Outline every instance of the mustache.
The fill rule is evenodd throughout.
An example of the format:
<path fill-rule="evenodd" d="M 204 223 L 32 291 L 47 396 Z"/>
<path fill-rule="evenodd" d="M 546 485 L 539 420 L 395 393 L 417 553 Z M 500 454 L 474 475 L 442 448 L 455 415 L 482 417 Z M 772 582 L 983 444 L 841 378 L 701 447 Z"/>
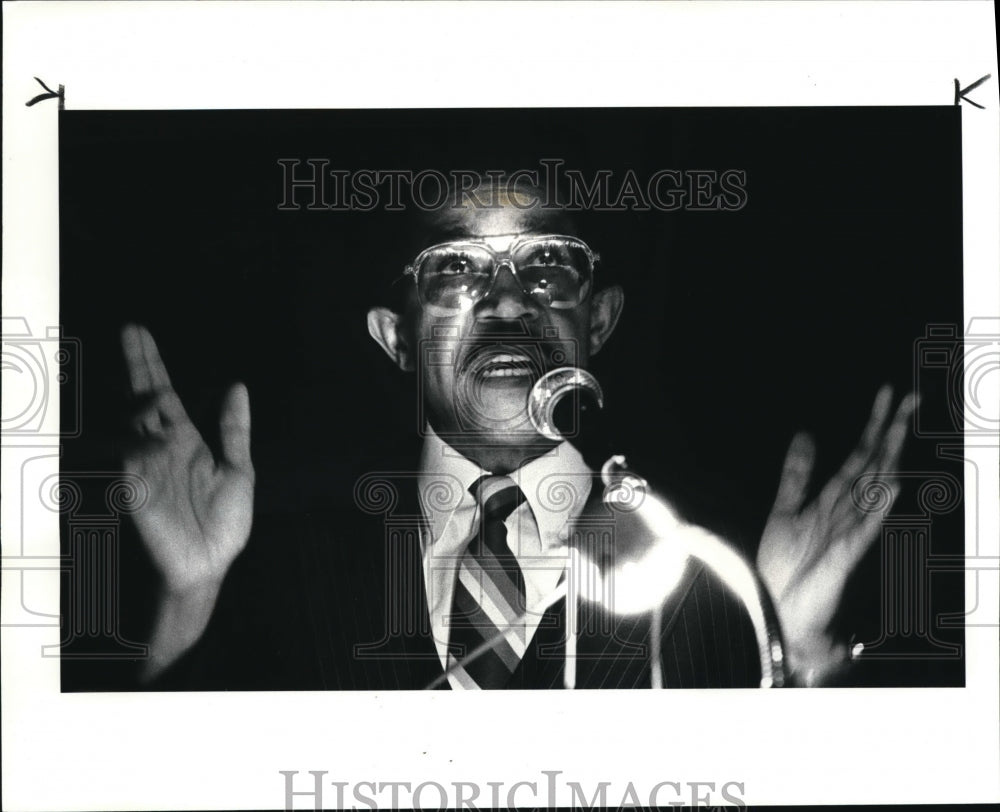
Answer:
<path fill-rule="evenodd" d="M 538 325 L 520 320 L 489 319 L 476 323 L 469 335 L 461 343 L 455 366 L 458 372 L 477 368 L 487 363 L 490 357 L 500 354 L 525 357 L 538 373 L 566 364 L 568 360 L 565 343 L 558 334 L 554 334 L 549 325 Z"/>
<path fill-rule="evenodd" d="M 469 338 L 497 339 L 523 337 L 521 338 L 541 339 L 544 328 L 548 326 L 539 324 L 535 321 L 522 318 L 516 319 L 506 319 L 493 317 L 477 319 L 473 324 L 469 334 Z"/>

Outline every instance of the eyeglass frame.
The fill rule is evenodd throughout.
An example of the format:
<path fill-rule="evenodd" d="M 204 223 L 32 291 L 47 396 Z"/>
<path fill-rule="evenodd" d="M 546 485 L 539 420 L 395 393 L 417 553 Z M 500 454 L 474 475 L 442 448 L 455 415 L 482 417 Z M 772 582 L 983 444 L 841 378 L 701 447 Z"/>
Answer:
<path fill-rule="evenodd" d="M 460 238 L 437 243 L 422 250 L 404 270 L 403 277 L 412 276 L 421 306 L 437 308 L 451 312 L 462 312 L 462 308 L 448 308 L 441 305 L 430 305 L 424 302 L 419 283 L 419 266 L 428 253 L 446 246 L 473 246 L 477 248 L 485 248 L 493 258 L 493 266 L 489 286 L 476 302 L 486 299 L 493 291 L 501 267 L 506 265 L 520 286 L 523 295 L 536 299 L 533 295 L 526 291 L 519 277 L 512 255 L 522 244 L 537 240 L 564 240 L 578 243 L 584 250 L 589 262 L 590 287 L 586 295 L 573 305 L 563 308 L 559 308 L 547 303 L 545 306 L 552 309 L 571 309 L 584 303 L 593 293 L 597 265 L 600 261 L 600 254 L 592 249 L 585 241 L 576 236 L 559 234 L 525 234 L 517 238 L 502 252 L 497 251 L 490 246 L 488 241 L 505 237 L 517 237 L 520 232 L 508 234 L 492 235 L 485 237 Z"/>

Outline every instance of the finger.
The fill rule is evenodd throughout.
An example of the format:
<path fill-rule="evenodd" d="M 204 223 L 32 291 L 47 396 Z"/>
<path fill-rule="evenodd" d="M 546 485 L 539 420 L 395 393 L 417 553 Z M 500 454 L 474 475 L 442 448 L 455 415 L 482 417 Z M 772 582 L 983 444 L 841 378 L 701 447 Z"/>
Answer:
<path fill-rule="evenodd" d="M 893 393 L 893 387 L 887 383 L 882 385 L 876 395 L 868 422 L 863 432 L 861 444 L 862 447 L 873 448 L 877 442 L 890 411 Z"/>
<path fill-rule="evenodd" d="M 164 391 L 147 393 L 137 398 L 130 422 L 133 430 L 141 434 L 154 434 L 161 433 L 166 428 L 179 426 L 190 422 L 179 397 L 171 388 Z"/>
<path fill-rule="evenodd" d="M 134 324 L 127 324 L 121 331 L 121 341 L 127 369 L 131 391 L 133 395 L 140 395 L 150 392 L 153 388 L 146 358 L 143 347 L 142 328 Z"/>
<path fill-rule="evenodd" d="M 879 441 L 882 437 L 890 411 L 893 391 L 890 385 L 886 384 L 881 387 L 876 395 L 869 419 L 862 433 L 861 439 L 858 445 L 820 494 L 819 501 L 825 511 L 831 511 L 836 503 L 842 499 L 848 489 L 880 450 Z"/>
<path fill-rule="evenodd" d="M 155 342 L 147 328 L 139 325 L 138 330 L 140 334 L 143 354 L 145 358 L 152 388 L 157 390 L 173 388 Z"/>
<path fill-rule="evenodd" d="M 913 393 L 908 393 L 902 400 L 887 431 L 886 431 L 876 455 L 868 464 L 863 471 L 857 471 L 848 483 L 844 493 L 840 495 L 832 509 L 836 512 L 838 521 L 857 509 L 857 505 L 851 491 L 861 479 L 876 477 L 892 488 L 899 480 L 896 476 L 902 451 L 909 429 L 909 422 L 918 404 L 918 397 Z"/>
<path fill-rule="evenodd" d="M 884 439 L 880 456 L 880 466 L 883 471 L 894 472 L 898 466 L 904 445 L 909 432 L 909 422 L 918 405 L 918 396 L 913 393 L 909 393 L 900 404 Z"/>
<path fill-rule="evenodd" d="M 157 405 L 159 409 L 161 420 L 164 426 L 177 426 L 190 422 L 187 414 L 179 397 L 173 389 L 168 389 L 159 393 L 157 399 Z"/>
<path fill-rule="evenodd" d="M 118 446 L 122 461 L 126 464 L 126 470 L 135 473 L 139 473 L 146 469 L 152 455 L 156 454 L 168 447 L 168 441 L 161 436 L 145 436 L 132 434 L 118 439 Z"/>
<path fill-rule="evenodd" d="M 883 431 L 890 412 L 893 391 L 891 385 L 885 384 L 879 390 L 875 398 L 869 419 L 864 429 L 858 446 L 842 467 L 840 472 L 842 481 L 852 480 L 874 454 Z"/>
<path fill-rule="evenodd" d="M 784 463 L 778 490 L 772 512 L 794 513 L 800 509 L 805 499 L 815 459 L 815 445 L 809 434 L 800 431 L 792 438 Z"/>
<path fill-rule="evenodd" d="M 852 527 L 843 534 L 843 557 L 841 564 L 846 574 L 853 570 L 875 542 L 881 535 L 881 529 L 883 520 L 890 512 L 900 492 L 900 486 L 897 480 L 886 481 L 888 488 L 888 501 L 884 508 L 875 512 L 855 514 L 861 518 L 855 521 Z"/>
<path fill-rule="evenodd" d="M 233 386 L 228 392 L 223 403 L 220 428 L 223 461 L 234 468 L 245 470 L 252 469 L 250 453 L 250 411 L 248 389 L 241 383 Z"/>
<path fill-rule="evenodd" d="M 163 431 L 163 426 L 160 417 L 159 411 L 155 404 L 151 404 L 137 412 L 130 421 L 130 426 L 133 434 L 145 438 L 162 435 Z"/>

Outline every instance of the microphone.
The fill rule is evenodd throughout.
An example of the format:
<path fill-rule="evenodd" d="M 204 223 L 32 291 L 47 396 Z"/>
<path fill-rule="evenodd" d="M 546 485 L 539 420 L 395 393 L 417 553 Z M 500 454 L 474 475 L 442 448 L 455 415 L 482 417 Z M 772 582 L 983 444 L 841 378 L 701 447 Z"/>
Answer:
<path fill-rule="evenodd" d="M 603 414 L 604 394 L 594 375 L 578 367 L 563 367 L 548 372 L 536 382 L 528 396 L 527 413 L 536 432 L 554 441 L 568 441 L 577 448 L 593 471 L 599 471 L 605 488 L 600 501 L 615 512 L 615 531 L 611 549 L 578 547 L 570 540 L 583 575 L 574 579 L 577 594 L 619 615 L 651 611 L 655 630 L 659 628 L 660 612 L 668 595 L 678 586 L 686 559 L 695 559 L 708 568 L 741 600 L 754 627 L 761 664 L 761 687 L 781 687 L 786 680 L 780 627 L 770 597 L 754 569 L 729 543 L 702 528 L 684 522 L 666 499 L 656 494 L 642 477 L 629 469 L 624 456 L 613 452 L 611 426 Z M 662 680 L 658 632 L 651 636 L 654 688 Z"/>
<path fill-rule="evenodd" d="M 592 374 L 578 367 L 561 367 L 546 373 L 533 386 L 528 397 L 527 412 L 532 425 L 539 434 L 554 441 L 569 441 L 580 453 L 591 468 L 600 471 L 613 452 L 611 427 L 603 411 L 604 397 L 600 384 Z"/>

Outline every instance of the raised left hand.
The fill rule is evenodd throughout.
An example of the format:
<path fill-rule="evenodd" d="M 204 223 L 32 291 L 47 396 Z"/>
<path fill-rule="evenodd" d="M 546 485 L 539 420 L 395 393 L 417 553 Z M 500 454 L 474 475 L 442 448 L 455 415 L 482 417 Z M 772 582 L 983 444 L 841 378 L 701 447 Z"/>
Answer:
<path fill-rule="evenodd" d="M 841 601 L 847 579 L 878 536 L 883 513 L 864 512 L 852 499 L 851 488 L 861 475 L 880 477 L 894 500 L 899 490 L 897 467 L 917 398 L 911 393 L 904 397 L 889 424 L 892 388 L 886 384 L 876 396 L 870 418 L 856 449 L 812 503 L 805 505 L 815 457 L 815 446 L 809 434 L 799 433 L 793 438 L 787 454 L 775 502 L 766 524 L 757 557 L 757 568 L 775 604 L 786 645 L 786 666 L 799 684 L 819 685 L 849 660 L 846 645 L 831 638 L 830 625 Z"/>

